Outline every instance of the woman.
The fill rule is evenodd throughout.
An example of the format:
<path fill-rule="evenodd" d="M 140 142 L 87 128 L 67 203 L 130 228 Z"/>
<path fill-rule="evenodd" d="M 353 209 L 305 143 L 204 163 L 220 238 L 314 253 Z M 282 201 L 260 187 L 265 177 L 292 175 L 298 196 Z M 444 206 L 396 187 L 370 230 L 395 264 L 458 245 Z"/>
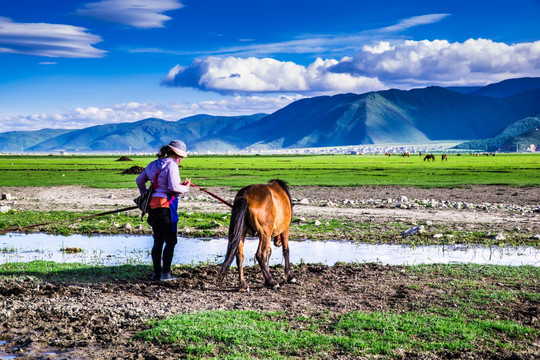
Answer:
<path fill-rule="evenodd" d="M 189 192 L 190 178 L 181 183 L 179 172 L 179 165 L 183 158 L 187 156 L 186 146 L 184 142 L 175 140 L 162 147 L 157 155 L 158 159 L 149 164 L 136 180 L 140 193 L 143 194 L 146 190 L 146 182 L 151 181 L 155 189 L 150 202 L 150 209 L 148 219 L 153 231 L 154 244 L 151 252 L 153 265 L 152 281 L 163 281 L 176 279 L 171 273 L 171 265 L 175 246 L 177 242 L 177 227 L 178 217 L 177 208 L 178 200 L 177 195 Z"/>

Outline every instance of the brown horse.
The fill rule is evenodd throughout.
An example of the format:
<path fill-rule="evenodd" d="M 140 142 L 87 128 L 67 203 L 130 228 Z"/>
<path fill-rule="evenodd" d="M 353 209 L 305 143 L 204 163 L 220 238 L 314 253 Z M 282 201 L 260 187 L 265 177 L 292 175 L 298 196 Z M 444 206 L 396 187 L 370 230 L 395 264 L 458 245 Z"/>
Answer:
<path fill-rule="evenodd" d="M 238 268 L 240 285 L 238 291 L 249 291 L 249 287 L 244 279 L 243 266 L 244 257 L 243 252 L 244 241 L 247 234 L 259 237 L 259 245 L 255 256 L 262 270 L 265 281 L 264 286 L 274 289 L 279 287 L 279 283 L 273 279 L 269 269 L 269 260 L 271 253 L 271 239 L 274 238 L 274 246 L 283 246 L 283 254 L 285 262 L 285 273 L 287 281 L 292 283 L 296 281 L 292 273 L 290 265 L 288 240 L 289 236 L 289 228 L 292 217 L 292 202 L 287 183 L 281 180 L 275 179 L 266 184 L 256 184 L 242 188 L 236 195 L 232 210 L 228 237 L 229 241 L 225 258 L 219 273 L 219 281 L 223 280 L 235 255 Z"/>
<path fill-rule="evenodd" d="M 448 159 L 446 154 L 442 154 L 441 159 L 441 161 L 447 161 Z"/>
<path fill-rule="evenodd" d="M 433 154 L 429 154 L 424 157 L 424 161 L 428 160 L 428 161 L 430 160 L 435 161 L 435 156 Z"/>
<path fill-rule="evenodd" d="M 405 152 L 401 155 L 404 157 L 410 157 L 410 152 L 406 151 L 408 152 Z"/>

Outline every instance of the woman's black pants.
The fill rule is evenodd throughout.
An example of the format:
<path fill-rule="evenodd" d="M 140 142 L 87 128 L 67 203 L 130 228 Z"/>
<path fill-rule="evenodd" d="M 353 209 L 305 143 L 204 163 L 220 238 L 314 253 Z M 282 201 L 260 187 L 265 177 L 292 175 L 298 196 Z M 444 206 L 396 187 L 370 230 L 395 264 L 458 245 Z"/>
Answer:
<path fill-rule="evenodd" d="M 171 271 L 171 265 L 174 253 L 174 248 L 177 243 L 177 234 L 173 230 L 171 222 L 170 208 L 157 208 L 149 210 L 149 221 L 151 224 L 153 231 L 154 244 L 151 253 L 153 265 L 154 273 L 169 272 Z M 162 248 L 165 243 L 165 249 Z"/>

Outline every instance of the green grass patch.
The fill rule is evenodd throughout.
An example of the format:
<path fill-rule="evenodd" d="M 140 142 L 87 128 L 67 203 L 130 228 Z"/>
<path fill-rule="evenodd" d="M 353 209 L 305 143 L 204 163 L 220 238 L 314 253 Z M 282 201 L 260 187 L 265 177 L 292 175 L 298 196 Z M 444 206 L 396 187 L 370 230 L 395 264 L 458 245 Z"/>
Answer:
<path fill-rule="evenodd" d="M 398 351 L 433 352 L 442 351 L 459 352 L 493 347 L 514 350 L 530 342 L 539 334 L 538 330 L 509 321 L 468 320 L 456 314 L 449 316 L 413 312 L 404 314 L 385 312 L 366 313 L 357 311 L 338 316 L 334 324 L 319 323 L 308 317 L 297 317 L 289 320 L 285 313 L 265 313 L 250 311 L 210 311 L 178 315 L 164 320 L 153 321 L 149 324 L 151 328 L 138 334 L 138 338 L 153 342 L 174 344 L 177 349 L 190 357 L 239 358 L 278 358 L 301 357 L 316 354 L 339 354 L 346 357 L 355 356 L 384 355 L 395 356 Z"/>
<path fill-rule="evenodd" d="M 33 277 L 45 281 L 96 283 L 115 281 L 133 281 L 147 278 L 152 271 L 151 265 L 137 265 L 105 266 L 89 265 L 78 263 L 60 263 L 49 261 L 36 260 L 31 262 L 23 263 L 6 263 L 0 265 L 0 276 L 13 278 L 27 276 Z"/>
<path fill-rule="evenodd" d="M 84 234 L 122 234 L 126 233 L 123 225 L 130 224 L 132 228 L 140 227 L 140 232 L 151 233 L 151 229 L 147 221 L 147 216 L 141 219 L 139 210 L 106 215 L 85 219 L 77 219 L 80 217 L 98 214 L 100 212 L 94 211 L 77 212 L 61 211 L 40 212 L 36 211 L 12 211 L 0 215 L 0 230 L 23 228 L 30 225 L 44 224 L 33 228 L 42 232 L 59 235 Z M 230 213 L 179 212 L 179 218 L 178 227 L 181 232 L 189 228 L 189 236 L 202 237 L 213 236 L 227 231 L 230 220 Z"/>
<path fill-rule="evenodd" d="M 288 181 L 290 185 L 345 186 L 372 185 L 394 185 L 430 188 L 437 187 L 460 187 L 472 185 L 505 184 L 515 186 L 540 186 L 540 179 L 536 174 L 540 168 L 540 157 L 536 154 L 499 154 L 494 157 L 456 156 L 450 155 L 448 162 L 437 161 L 428 163 L 424 162 L 421 157 L 404 158 L 399 156 L 386 157 L 382 155 L 307 155 L 229 156 L 191 156 L 182 163 L 181 176 L 189 178 L 199 186 L 227 186 L 238 188 L 255 183 L 264 183 L 273 178 L 278 178 Z M 118 156 L 0 156 L 0 182 L 5 186 L 43 186 L 76 185 L 103 188 L 135 188 L 135 175 L 123 175 L 122 172 L 133 166 L 144 167 L 155 158 L 151 156 L 131 156 L 132 162 L 117 162 Z"/>
<path fill-rule="evenodd" d="M 447 230 L 444 226 L 430 225 L 427 233 L 404 237 L 400 233 L 414 225 L 403 223 L 387 223 L 383 225 L 371 222 L 358 222 L 343 218 L 338 218 L 326 221 L 316 226 L 315 218 L 301 221 L 296 218 L 291 222 L 291 240 L 339 240 L 360 241 L 366 243 L 397 243 L 407 245 L 451 245 L 456 243 L 507 246 L 514 246 L 519 245 L 539 247 L 539 243 L 530 235 L 516 235 L 510 234 L 504 242 L 495 241 L 491 238 L 486 237 L 484 232 L 457 231 Z M 41 212 L 37 211 L 11 211 L 0 214 L 0 230 L 24 228 L 29 225 L 40 224 L 47 224 L 28 229 L 56 235 L 86 234 L 124 234 L 130 232 L 123 227 L 128 223 L 135 233 L 151 234 L 151 229 L 147 222 L 147 217 L 141 220 L 139 211 L 130 211 L 78 220 L 80 216 L 96 215 L 97 211 L 74 212 L 64 211 Z M 219 212 L 211 213 L 192 211 L 179 211 L 178 231 L 181 235 L 192 237 L 214 237 L 227 235 L 230 221 L 230 212 Z M 443 233 L 447 236 L 437 238 L 432 236 L 436 233 Z M 0 249 L 0 251 L 9 252 L 10 249 Z"/>
<path fill-rule="evenodd" d="M 436 274 L 440 276 L 452 279 L 454 281 L 453 285 L 457 282 L 477 282 L 485 278 L 496 279 L 508 284 L 525 285 L 538 285 L 540 277 L 540 267 L 530 266 L 504 266 L 492 265 L 470 264 L 422 264 L 419 265 L 404 267 L 408 272 L 419 275 L 426 274 Z"/>

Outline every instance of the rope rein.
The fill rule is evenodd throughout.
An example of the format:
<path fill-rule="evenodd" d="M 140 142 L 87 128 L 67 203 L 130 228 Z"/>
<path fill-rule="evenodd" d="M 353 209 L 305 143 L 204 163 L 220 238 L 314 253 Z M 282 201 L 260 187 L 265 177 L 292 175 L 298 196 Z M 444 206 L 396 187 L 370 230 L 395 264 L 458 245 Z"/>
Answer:
<path fill-rule="evenodd" d="M 191 182 L 190 183 L 191 185 L 208 194 L 216 199 L 222 203 L 232 208 L 233 206 L 232 204 L 223 199 L 207 190 L 203 188 L 202 188 L 195 184 Z"/>

